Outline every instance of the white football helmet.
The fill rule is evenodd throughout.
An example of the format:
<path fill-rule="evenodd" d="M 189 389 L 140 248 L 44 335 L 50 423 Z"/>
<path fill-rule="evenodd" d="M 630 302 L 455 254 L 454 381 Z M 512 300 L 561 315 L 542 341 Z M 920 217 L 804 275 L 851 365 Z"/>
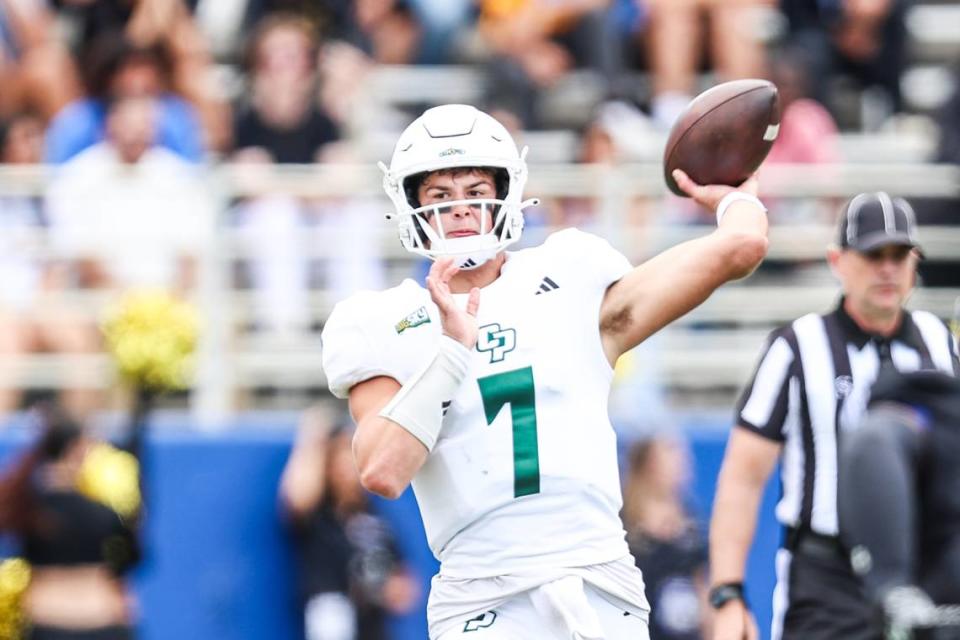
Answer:
<path fill-rule="evenodd" d="M 536 198 L 521 203 L 521 196 L 527 177 L 526 148 L 519 152 L 509 132 L 492 117 L 468 105 L 450 104 L 429 109 L 405 129 L 397 142 L 389 169 L 379 162 L 384 174 L 383 185 L 395 208 L 395 214 L 388 214 L 388 219 L 397 218 L 400 241 L 408 251 L 434 259 L 443 256 L 452 256 L 461 269 L 476 268 L 519 239 L 523 228 L 523 208 L 537 203 Z M 421 206 L 417 197 L 417 188 L 427 173 L 459 167 L 466 168 L 488 168 L 494 170 L 497 198 L 450 201 Z M 446 237 L 441 214 L 461 205 L 480 207 L 482 228 L 480 234 L 464 237 Z M 431 216 L 437 216 L 436 229 L 428 223 Z"/>

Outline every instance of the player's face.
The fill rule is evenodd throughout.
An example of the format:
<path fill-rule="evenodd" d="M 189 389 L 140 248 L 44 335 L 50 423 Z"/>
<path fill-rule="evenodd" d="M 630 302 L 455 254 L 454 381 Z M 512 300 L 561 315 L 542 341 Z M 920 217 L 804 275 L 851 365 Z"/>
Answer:
<path fill-rule="evenodd" d="M 916 252 L 910 246 L 890 245 L 863 253 L 852 250 L 843 251 L 838 257 L 837 266 L 847 297 L 867 315 L 888 314 L 897 310 L 903 306 L 913 287 L 918 257 Z"/>
<path fill-rule="evenodd" d="M 456 172 L 438 172 L 428 175 L 418 188 L 418 198 L 421 206 L 471 199 L 496 199 L 496 186 L 492 175 L 487 171 L 471 169 Z M 459 204 L 439 209 L 440 215 L 428 214 L 427 219 L 432 228 L 444 237 L 451 238 L 470 236 L 489 232 L 492 227 L 491 206 Z"/>

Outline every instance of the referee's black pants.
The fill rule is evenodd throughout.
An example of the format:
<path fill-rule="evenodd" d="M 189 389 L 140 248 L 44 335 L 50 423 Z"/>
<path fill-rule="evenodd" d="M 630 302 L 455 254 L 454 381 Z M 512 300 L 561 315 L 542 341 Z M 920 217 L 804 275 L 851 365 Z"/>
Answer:
<path fill-rule="evenodd" d="M 804 549 L 808 545 L 801 544 L 793 551 L 789 570 L 787 594 L 788 598 L 787 607 L 783 620 L 782 640 L 883 640 L 883 626 L 877 611 L 866 601 L 860 585 L 849 566 L 849 562 L 838 550 L 832 553 L 825 549 Z"/>

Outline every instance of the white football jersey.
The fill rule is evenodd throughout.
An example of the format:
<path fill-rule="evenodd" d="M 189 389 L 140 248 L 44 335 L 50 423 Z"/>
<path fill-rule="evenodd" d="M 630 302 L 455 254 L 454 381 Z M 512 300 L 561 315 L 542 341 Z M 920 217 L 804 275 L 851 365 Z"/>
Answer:
<path fill-rule="evenodd" d="M 480 578 L 557 567 L 575 567 L 612 561 L 629 554 L 619 514 L 622 505 L 614 432 L 608 419 L 607 404 L 613 372 L 602 350 L 599 327 L 600 306 L 607 287 L 631 269 L 629 262 L 603 239 L 571 229 L 552 234 L 540 247 L 509 253 L 498 280 L 481 290 L 478 318 L 480 330 L 469 373 L 453 398 L 443 399 L 443 426 L 435 446 L 412 482 L 429 542 L 447 577 Z M 358 294 L 337 305 L 323 331 L 323 365 L 333 394 L 344 399 L 353 385 L 376 376 L 390 376 L 403 384 L 436 353 L 442 323 L 427 290 L 410 279 L 396 287 L 382 292 Z M 463 305 L 465 294 L 455 297 Z"/>

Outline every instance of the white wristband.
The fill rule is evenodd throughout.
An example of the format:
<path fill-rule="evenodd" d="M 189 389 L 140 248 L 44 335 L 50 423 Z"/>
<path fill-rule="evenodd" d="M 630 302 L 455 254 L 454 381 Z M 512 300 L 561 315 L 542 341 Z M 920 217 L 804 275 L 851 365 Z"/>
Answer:
<path fill-rule="evenodd" d="M 409 432 L 431 450 L 435 444 L 442 426 L 442 403 L 453 398 L 469 369 L 471 350 L 446 335 L 441 335 L 437 355 L 424 367 L 410 378 L 384 408 L 378 414 L 394 422 Z"/>
<path fill-rule="evenodd" d="M 716 212 L 718 227 L 727 209 L 733 204 L 738 201 L 746 201 L 751 202 L 757 205 L 766 213 L 767 209 L 757 197 L 749 193 L 738 191 L 732 191 L 722 198 L 717 207 Z"/>

